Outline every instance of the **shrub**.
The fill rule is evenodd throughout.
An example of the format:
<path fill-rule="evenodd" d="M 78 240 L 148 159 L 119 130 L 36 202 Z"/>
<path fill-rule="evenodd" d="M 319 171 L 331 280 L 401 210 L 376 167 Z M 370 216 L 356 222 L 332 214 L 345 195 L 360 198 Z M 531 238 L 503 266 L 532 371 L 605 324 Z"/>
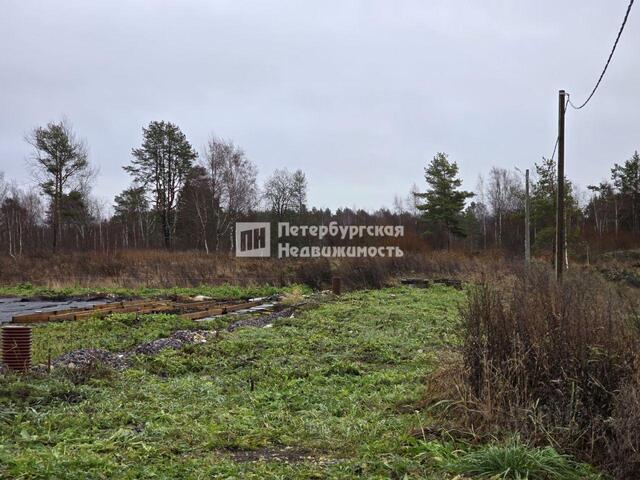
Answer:
<path fill-rule="evenodd" d="M 515 431 L 534 444 L 557 444 L 565 451 L 604 467 L 622 478 L 629 478 L 630 471 L 638 474 L 640 442 L 640 405 L 637 378 L 637 361 L 640 351 L 633 305 L 602 278 L 580 271 L 567 274 L 563 283 L 557 283 L 549 269 L 535 266 L 528 271 L 520 271 L 498 284 L 481 284 L 469 292 L 468 301 L 461 309 L 464 332 L 464 361 L 466 369 L 462 392 L 466 423 L 474 428 L 498 434 L 505 431 Z"/>

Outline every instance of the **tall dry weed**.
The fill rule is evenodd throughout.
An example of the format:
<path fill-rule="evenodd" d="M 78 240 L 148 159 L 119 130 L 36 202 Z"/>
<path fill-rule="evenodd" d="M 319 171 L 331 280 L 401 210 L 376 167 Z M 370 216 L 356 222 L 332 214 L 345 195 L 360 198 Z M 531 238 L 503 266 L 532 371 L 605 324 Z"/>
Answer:
<path fill-rule="evenodd" d="M 551 270 L 543 266 L 533 266 L 529 270 L 521 269 L 502 277 L 502 282 L 485 282 L 471 289 L 466 303 L 461 309 L 464 342 L 463 357 L 465 373 L 458 400 L 466 427 L 496 435 L 515 432 L 532 443 L 545 444 L 551 443 L 581 458 L 602 466 L 621 478 L 640 472 L 640 393 L 638 379 L 638 361 L 640 349 L 635 303 L 600 277 L 583 271 L 568 273 L 562 283 L 556 282 Z"/>

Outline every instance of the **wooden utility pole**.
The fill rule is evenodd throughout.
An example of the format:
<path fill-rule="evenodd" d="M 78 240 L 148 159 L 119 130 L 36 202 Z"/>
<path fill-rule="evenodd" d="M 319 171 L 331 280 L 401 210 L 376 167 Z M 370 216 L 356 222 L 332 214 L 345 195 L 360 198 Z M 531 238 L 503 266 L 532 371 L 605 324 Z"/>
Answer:
<path fill-rule="evenodd" d="M 565 247 L 565 212 L 564 203 L 565 199 L 564 182 L 564 142 L 565 120 L 565 109 L 566 103 L 564 90 L 560 90 L 558 100 L 559 115 L 558 130 L 558 147 L 557 200 L 556 223 L 556 279 L 561 282 L 563 273 L 565 257 L 564 253 Z"/>
<path fill-rule="evenodd" d="M 530 264 L 530 258 L 531 254 L 530 245 L 530 194 L 529 173 L 529 169 L 526 169 L 525 174 L 525 262 L 527 266 Z"/>

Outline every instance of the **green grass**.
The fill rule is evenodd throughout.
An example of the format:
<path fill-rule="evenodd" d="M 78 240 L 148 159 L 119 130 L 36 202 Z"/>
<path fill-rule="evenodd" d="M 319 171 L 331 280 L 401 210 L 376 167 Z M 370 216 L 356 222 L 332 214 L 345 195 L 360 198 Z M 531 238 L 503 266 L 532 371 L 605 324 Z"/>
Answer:
<path fill-rule="evenodd" d="M 214 328 L 221 320 L 196 324 L 190 320 L 183 319 L 175 315 L 154 314 L 148 315 L 137 315 L 132 312 L 127 314 L 114 314 L 102 319 L 93 318 L 76 322 L 54 322 L 32 325 L 34 363 L 45 363 L 49 357 L 54 358 L 66 352 L 83 348 L 100 348 L 116 352 L 130 349 L 138 344 L 169 336 L 172 331 L 197 328 Z"/>
<path fill-rule="evenodd" d="M 422 399 L 425 378 L 437 363 L 441 348 L 458 344 L 455 332 L 457 305 L 465 293 L 437 285 L 429 289 L 398 288 L 349 294 L 292 317 L 275 321 L 273 328 L 248 328 L 226 333 L 211 343 L 191 346 L 178 351 L 166 350 L 154 357 L 138 357 L 133 367 L 120 373 L 98 369 L 74 376 L 62 371 L 41 377 L 0 377 L 0 478 L 235 478 L 239 479 L 346 478 L 454 478 L 454 468 L 437 461 L 437 452 L 418 449 L 421 444 L 413 435 L 426 419 L 411 408 Z M 182 322 L 168 316 L 153 316 L 131 324 L 127 316 L 91 322 L 48 327 L 49 343 L 63 349 L 76 348 L 92 337 L 104 348 L 118 350 L 184 326 Z"/>
<path fill-rule="evenodd" d="M 28 283 L 0 286 L 0 297 L 34 297 L 53 298 L 100 294 L 109 294 L 121 297 L 164 297 L 172 295 L 190 296 L 197 295 L 205 295 L 217 299 L 234 299 L 267 296 L 296 289 L 301 289 L 306 292 L 310 290 L 306 287 L 297 285 L 286 287 L 278 287 L 266 285 L 258 285 L 243 287 L 227 284 L 215 286 L 205 285 L 194 287 L 157 288 L 139 287 L 141 288 L 71 286 L 53 289 Z"/>
<path fill-rule="evenodd" d="M 427 459 L 440 470 L 468 478 L 487 479 L 522 480 L 547 480 L 552 479 L 571 480 L 598 479 L 602 477 L 587 465 L 577 463 L 568 456 L 560 454 L 552 447 L 538 448 L 531 448 L 523 444 L 516 438 L 505 445 L 491 444 L 473 448 L 456 445 L 452 443 L 428 442 L 419 442 L 416 448 L 417 456 Z"/>

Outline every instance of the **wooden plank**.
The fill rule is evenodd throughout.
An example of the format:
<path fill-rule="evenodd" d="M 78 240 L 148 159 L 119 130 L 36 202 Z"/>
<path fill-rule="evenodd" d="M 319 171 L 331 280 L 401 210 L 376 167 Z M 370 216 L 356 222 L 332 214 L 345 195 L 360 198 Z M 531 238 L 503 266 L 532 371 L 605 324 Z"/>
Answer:
<path fill-rule="evenodd" d="M 228 306 L 224 307 L 225 313 L 227 312 L 231 312 L 248 308 L 259 305 L 265 303 L 267 303 L 263 300 L 257 300 L 259 301 L 247 302 Z"/>
<path fill-rule="evenodd" d="M 163 311 L 173 308 L 164 303 L 158 303 L 157 305 L 145 304 L 147 305 L 129 306 L 112 309 L 89 312 L 74 313 L 73 318 L 68 318 L 71 320 L 82 320 L 93 317 L 102 318 L 113 313 L 129 313 L 154 310 L 155 309 L 160 309 Z M 62 318 L 52 318 L 52 320 L 59 320 Z"/>
<path fill-rule="evenodd" d="M 48 322 L 49 312 L 42 312 L 44 313 L 33 314 L 14 316 L 12 318 L 12 323 L 37 323 Z"/>
<path fill-rule="evenodd" d="M 180 309 L 191 309 L 202 308 L 209 307 L 207 308 L 216 307 L 221 307 L 226 305 L 230 305 L 234 304 L 240 300 L 204 300 L 206 301 L 188 302 L 174 302 L 175 306 Z"/>
<path fill-rule="evenodd" d="M 236 304 L 228 304 L 218 301 L 209 301 L 181 303 L 166 301 L 137 300 L 128 302 L 117 302 L 86 308 L 73 308 L 61 310 L 14 316 L 12 320 L 15 323 L 33 323 L 53 321 L 82 320 L 93 317 L 101 318 L 112 313 L 139 313 L 144 314 L 149 313 L 172 312 L 180 313 L 180 317 L 194 320 L 245 309 L 265 303 L 264 299 Z"/>
<path fill-rule="evenodd" d="M 70 309 L 22 315 L 13 317 L 12 321 L 16 323 L 35 323 L 51 321 L 80 320 L 95 317 L 103 317 L 112 313 L 127 313 L 136 312 L 141 310 L 150 311 L 154 309 L 169 310 L 174 307 L 167 307 L 167 302 L 159 301 L 150 302 L 150 301 L 123 302 L 117 302 L 107 305 L 103 305 L 99 308 L 79 309 Z"/>
<path fill-rule="evenodd" d="M 52 310 L 28 314 L 17 315 L 12 318 L 12 321 L 19 323 L 40 322 L 48 320 L 50 316 L 63 315 L 74 313 L 92 312 L 107 309 L 119 308 L 128 305 L 134 305 L 140 303 L 148 303 L 148 301 L 140 300 L 135 301 L 125 302 L 116 302 L 104 304 L 97 304 L 90 307 L 74 307 L 58 310 Z"/>
<path fill-rule="evenodd" d="M 165 303 L 157 302 L 148 302 L 144 304 L 127 306 L 116 306 L 108 308 L 96 310 L 76 311 L 69 311 L 54 315 L 50 315 L 49 320 L 55 321 L 56 320 L 60 320 L 75 319 L 75 316 L 82 316 L 83 318 L 87 318 L 91 316 L 104 316 L 113 313 L 126 313 L 138 311 L 138 309 L 165 305 Z"/>
<path fill-rule="evenodd" d="M 231 312 L 248 308 L 259 305 L 265 303 L 264 300 L 260 300 L 256 301 L 250 302 L 245 302 L 240 304 L 228 305 L 224 305 L 217 308 L 209 309 L 204 311 L 200 311 L 182 314 L 181 317 L 183 318 L 195 320 L 204 318 L 215 315 L 222 315 Z"/>
<path fill-rule="evenodd" d="M 225 312 L 223 308 L 214 308 L 210 309 L 182 314 L 180 316 L 186 319 L 195 320 L 205 318 L 211 316 L 224 314 Z"/>
<path fill-rule="evenodd" d="M 186 309 L 190 310 L 197 309 L 202 309 L 214 307 L 221 305 L 224 302 L 212 300 L 210 301 L 192 302 L 172 303 L 178 309 Z"/>

